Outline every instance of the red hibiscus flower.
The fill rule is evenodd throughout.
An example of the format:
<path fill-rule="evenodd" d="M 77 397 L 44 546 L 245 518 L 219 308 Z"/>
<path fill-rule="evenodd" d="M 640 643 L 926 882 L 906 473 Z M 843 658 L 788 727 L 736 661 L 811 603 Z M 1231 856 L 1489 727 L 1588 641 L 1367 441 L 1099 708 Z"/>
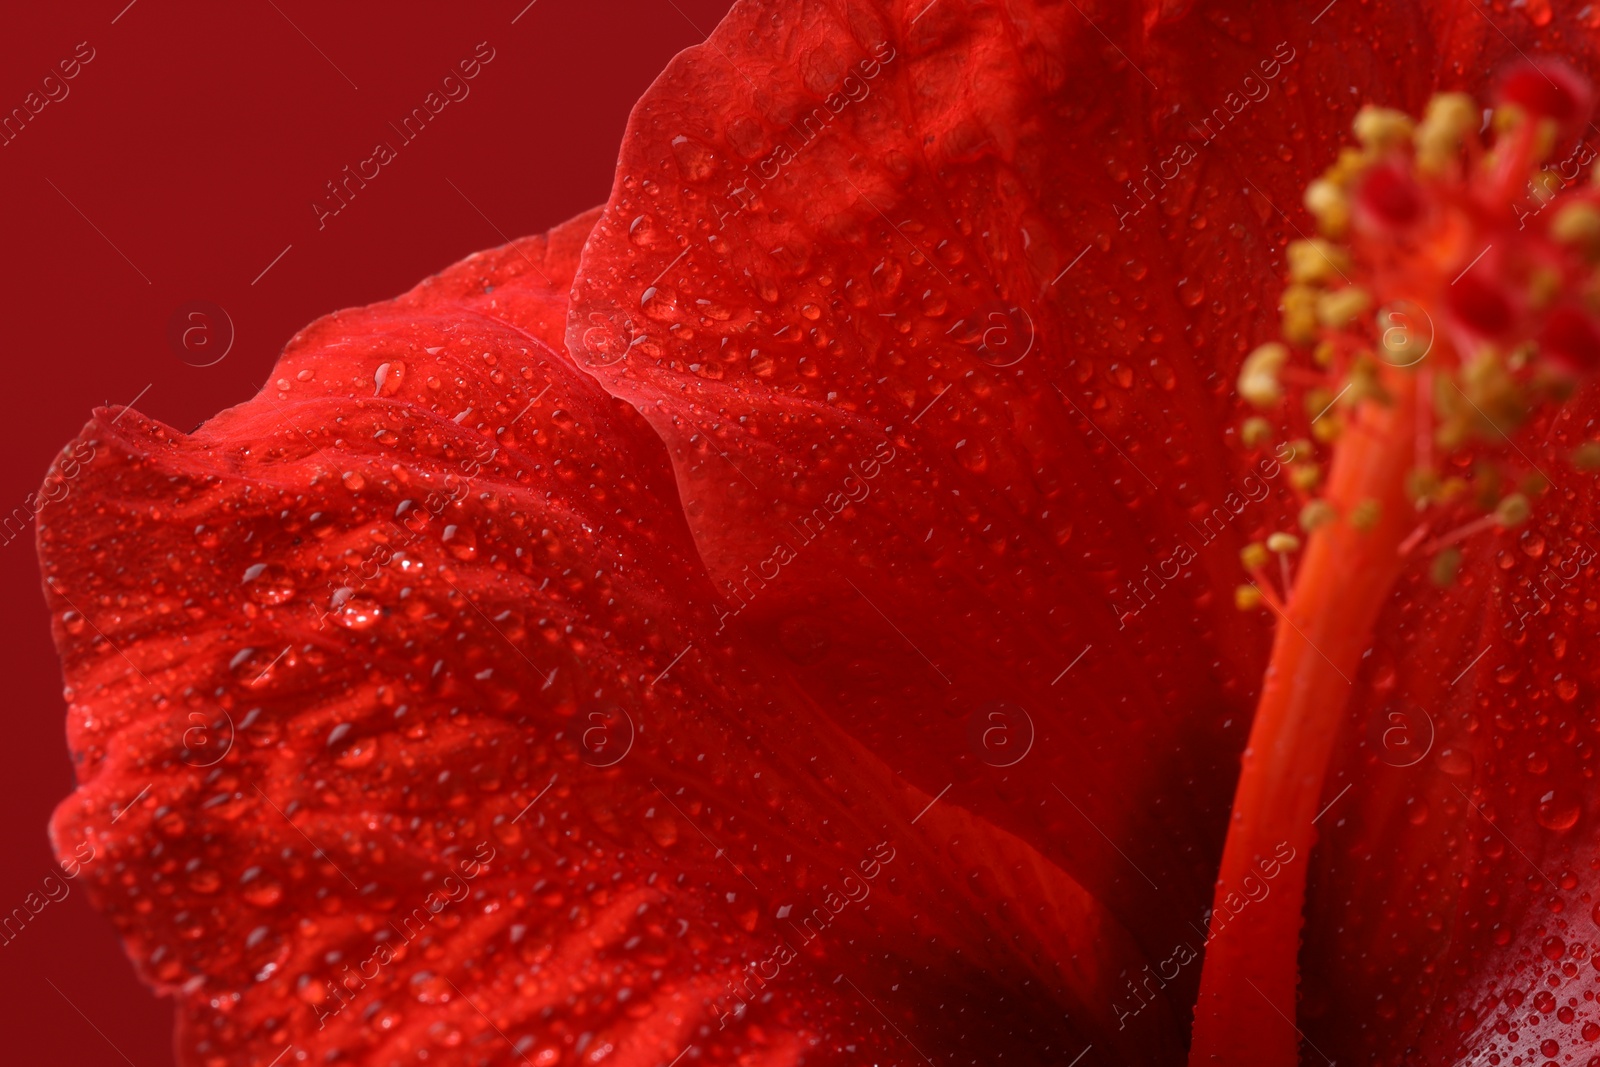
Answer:
<path fill-rule="evenodd" d="M 634 110 L 609 204 L 548 233 L 469 258 L 394 301 L 327 317 L 294 338 L 261 394 L 186 435 L 128 412 L 97 415 L 46 481 L 38 541 L 68 681 L 80 784 L 52 826 L 62 859 L 93 848 L 85 874 L 147 981 L 178 1000 L 184 1063 L 1026 1063 L 1594 1063 L 1596 871 L 1593 458 L 1600 213 L 1587 183 L 1595 16 L 1579 6 L 1332 3 L 1318 11 L 1221 3 L 770 3 L 742 2 L 707 41 L 677 58 Z"/>

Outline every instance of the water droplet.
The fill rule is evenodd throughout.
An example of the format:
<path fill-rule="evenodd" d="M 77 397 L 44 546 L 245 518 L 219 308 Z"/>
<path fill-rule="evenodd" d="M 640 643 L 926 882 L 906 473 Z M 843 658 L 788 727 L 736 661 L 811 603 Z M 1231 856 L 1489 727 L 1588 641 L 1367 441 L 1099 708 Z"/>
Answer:
<path fill-rule="evenodd" d="M 1565 831 L 1571 829 L 1578 821 L 1581 814 L 1581 807 L 1576 798 L 1552 791 L 1542 796 L 1536 812 L 1536 818 L 1540 825 L 1553 831 Z"/>
<path fill-rule="evenodd" d="M 279 883 L 271 881 L 254 881 L 244 888 L 242 895 L 247 902 L 256 907 L 267 908 L 275 905 L 283 898 L 283 888 Z"/>
<path fill-rule="evenodd" d="M 383 362 L 377 369 L 374 376 L 376 390 L 375 395 L 382 396 L 391 396 L 398 392 L 403 382 L 405 374 L 405 367 L 402 362 Z"/>
<path fill-rule="evenodd" d="M 629 236 L 632 243 L 639 247 L 650 248 L 657 246 L 661 239 L 661 232 L 652 216 L 645 214 L 641 214 L 633 219 L 629 227 Z"/>
<path fill-rule="evenodd" d="M 987 467 L 987 456 L 985 450 L 980 446 L 968 440 L 961 440 L 955 447 L 955 453 L 958 459 L 966 469 L 975 473 L 982 473 Z"/>
<path fill-rule="evenodd" d="M 445 527 L 442 536 L 442 542 L 453 557 L 462 561 L 469 561 L 475 558 L 477 551 L 477 540 L 474 531 L 469 527 L 453 524 Z"/>
<path fill-rule="evenodd" d="M 265 605 L 276 605 L 286 602 L 296 594 L 296 587 L 285 567 L 276 563 L 258 563 L 248 568 L 242 577 L 245 589 L 252 600 Z"/>
<path fill-rule="evenodd" d="M 667 287 L 651 286 L 644 291 L 640 302 L 641 308 L 648 317 L 656 321 L 675 322 L 682 319 L 676 292 Z"/>
<path fill-rule="evenodd" d="M 408 499 L 402 501 L 396 508 L 395 517 L 403 523 L 405 527 L 414 533 L 422 533 L 431 522 L 432 516 L 428 510 L 413 500 Z"/>
<path fill-rule="evenodd" d="M 713 173 L 716 165 L 716 159 L 712 151 L 705 145 L 682 135 L 672 138 L 671 147 L 680 167 L 683 177 L 690 182 L 704 181 Z"/>
<path fill-rule="evenodd" d="M 899 290 L 904 274 L 903 267 L 897 260 L 884 259 L 873 269 L 871 277 L 873 286 L 880 295 L 887 296 L 893 295 Z"/>
<path fill-rule="evenodd" d="M 355 595 L 344 599 L 333 613 L 333 620 L 342 627 L 353 630 L 365 630 L 378 621 L 383 613 L 382 606 L 370 597 Z"/>

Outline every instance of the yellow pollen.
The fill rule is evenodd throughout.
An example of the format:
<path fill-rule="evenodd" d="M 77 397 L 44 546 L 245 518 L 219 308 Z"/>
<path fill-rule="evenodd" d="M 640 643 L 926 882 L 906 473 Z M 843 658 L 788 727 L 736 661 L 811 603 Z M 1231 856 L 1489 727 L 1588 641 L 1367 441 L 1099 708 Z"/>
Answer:
<path fill-rule="evenodd" d="M 1530 305 L 1542 309 L 1551 306 L 1560 294 L 1562 286 L 1562 279 L 1559 272 L 1548 268 L 1536 268 L 1530 276 L 1528 288 Z"/>
<path fill-rule="evenodd" d="M 1527 521 L 1531 514 L 1531 506 L 1527 497 L 1520 493 L 1513 493 L 1503 498 L 1495 508 L 1494 517 L 1499 526 L 1508 528 L 1518 526 Z"/>
<path fill-rule="evenodd" d="M 1352 510 L 1350 516 L 1350 522 L 1355 528 L 1364 532 L 1370 530 L 1376 526 L 1380 518 L 1381 510 L 1378 501 L 1371 499 L 1360 501 Z"/>
<path fill-rule="evenodd" d="M 1319 499 L 1308 502 L 1301 510 L 1298 519 L 1302 530 L 1309 534 L 1318 528 L 1336 520 L 1338 516 L 1336 508 L 1326 500 Z"/>
<path fill-rule="evenodd" d="M 1243 584 L 1236 587 L 1235 594 L 1235 607 L 1241 611 L 1249 611 L 1258 609 L 1262 603 L 1262 595 L 1259 589 L 1253 585 Z"/>
<path fill-rule="evenodd" d="M 1275 532 L 1266 539 L 1266 548 L 1271 552 L 1279 554 L 1291 553 L 1297 551 L 1301 545 L 1300 539 L 1292 534 L 1285 532 Z"/>
<path fill-rule="evenodd" d="M 1246 571 L 1255 571 L 1266 566 L 1270 558 L 1267 548 L 1258 542 L 1250 542 L 1240 552 L 1240 561 Z"/>
<path fill-rule="evenodd" d="M 1325 328 L 1337 330 L 1346 328 L 1368 309 L 1372 302 L 1370 294 L 1364 289 L 1356 286 L 1349 286 L 1344 288 L 1323 294 L 1318 300 L 1317 309 L 1318 320 Z"/>
<path fill-rule="evenodd" d="M 1237 385 L 1239 393 L 1247 402 L 1259 408 L 1270 408 L 1281 402 L 1283 391 L 1278 376 L 1289 356 L 1288 348 L 1273 341 L 1259 346 L 1247 356 L 1241 368 Z"/>
<path fill-rule="evenodd" d="M 1253 416 L 1246 419 L 1242 426 L 1241 433 L 1241 439 L 1247 448 L 1257 448 L 1271 441 L 1274 435 L 1273 426 L 1268 420 L 1259 416 Z"/>
<path fill-rule="evenodd" d="M 1285 340 L 1294 345 L 1310 345 L 1318 340 L 1319 330 L 1317 314 L 1319 291 L 1307 285 L 1293 284 L 1284 289 L 1281 300 L 1283 314 L 1282 333 Z"/>
<path fill-rule="evenodd" d="M 1432 176 L 1442 176 L 1459 157 L 1468 136 L 1474 134 L 1480 125 L 1481 113 L 1475 101 L 1464 93 L 1440 93 L 1429 100 L 1424 118 L 1414 134 L 1417 169 Z"/>
<path fill-rule="evenodd" d="M 1325 284 L 1350 269 L 1350 259 L 1347 250 L 1321 238 L 1291 241 L 1286 250 L 1290 278 L 1293 282 L 1308 284 Z"/>
<path fill-rule="evenodd" d="M 1588 471 L 1600 470 L 1600 443 L 1594 442 L 1587 442 L 1574 449 L 1571 455 L 1571 460 L 1574 466 L 1581 470 Z"/>
<path fill-rule="evenodd" d="M 1415 503 L 1423 503 L 1437 498 L 1442 488 L 1443 484 L 1438 474 L 1432 470 L 1418 468 L 1411 471 L 1407 478 L 1407 495 Z"/>
<path fill-rule="evenodd" d="M 1370 400 L 1380 403 L 1388 403 L 1389 396 L 1380 379 L 1378 368 L 1372 358 L 1363 356 L 1354 361 L 1350 369 L 1349 378 L 1349 392 L 1345 394 L 1349 402 L 1353 404 L 1362 400 Z M 1409 352 L 1406 358 L 1412 358 Z"/>
<path fill-rule="evenodd" d="M 1551 222 L 1550 233 L 1555 240 L 1573 247 L 1579 251 L 1592 262 L 1600 259 L 1600 210 L 1591 204 L 1580 202 L 1568 205 L 1558 210 Z"/>
<path fill-rule="evenodd" d="M 1298 489 L 1309 492 L 1319 484 L 1322 476 L 1320 468 L 1313 464 L 1308 463 L 1295 465 L 1290 472 L 1291 483 Z"/>
<path fill-rule="evenodd" d="M 1348 229 L 1350 218 L 1350 205 L 1346 193 L 1333 181 L 1319 178 L 1308 185 L 1303 200 L 1305 206 L 1317 221 L 1319 229 L 1330 238 L 1341 238 Z"/>
<path fill-rule="evenodd" d="M 1359 110 L 1352 124 L 1352 129 L 1356 136 L 1368 150 L 1374 153 L 1386 153 L 1405 146 L 1410 141 L 1413 130 L 1413 122 L 1410 116 L 1400 111 L 1368 105 Z"/>

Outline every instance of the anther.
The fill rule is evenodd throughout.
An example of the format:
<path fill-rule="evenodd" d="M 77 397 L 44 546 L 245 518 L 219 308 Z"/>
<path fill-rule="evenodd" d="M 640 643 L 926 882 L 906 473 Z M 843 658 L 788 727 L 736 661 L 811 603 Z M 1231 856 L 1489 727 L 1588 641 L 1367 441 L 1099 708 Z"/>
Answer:
<path fill-rule="evenodd" d="M 1556 212 L 1551 222 L 1550 233 L 1554 240 L 1573 247 L 1592 262 L 1600 258 L 1600 209 L 1588 202 L 1579 202 L 1565 206 Z"/>
<path fill-rule="evenodd" d="M 1285 340 L 1291 344 L 1305 346 L 1315 342 L 1320 334 L 1317 316 L 1317 306 L 1320 293 L 1318 289 L 1304 284 L 1292 284 L 1284 289 L 1281 299 L 1282 313 L 1282 334 Z"/>
<path fill-rule="evenodd" d="M 1292 534 L 1285 532 L 1274 532 L 1268 536 L 1265 545 L 1268 551 L 1278 554 L 1292 553 L 1299 550 L 1301 544 L 1300 539 Z"/>
<path fill-rule="evenodd" d="M 1351 266 L 1348 252 L 1331 242 L 1320 238 L 1291 241 L 1285 250 L 1291 281 L 1304 284 L 1323 284 L 1343 275 Z"/>
<path fill-rule="evenodd" d="M 1418 126 L 1414 136 L 1416 161 L 1419 170 L 1431 176 L 1438 177 L 1445 175 L 1458 160 L 1469 136 L 1475 134 L 1481 120 L 1481 112 L 1470 96 L 1460 93 L 1436 94 L 1429 102 L 1423 122 Z"/>
<path fill-rule="evenodd" d="M 1274 433 L 1272 424 L 1266 419 L 1259 416 L 1252 416 L 1244 421 L 1241 428 L 1241 440 L 1246 447 L 1251 449 L 1258 448 L 1272 440 Z"/>
<path fill-rule="evenodd" d="M 1398 110 L 1367 105 L 1359 110 L 1352 124 L 1352 130 L 1365 148 L 1374 153 L 1387 153 L 1403 147 L 1411 140 L 1414 124 L 1410 116 Z"/>
<path fill-rule="evenodd" d="M 1308 492 L 1316 488 L 1320 483 L 1322 475 L 1320 468 L 1314 463 L 1295 464 L 1290 470 L 1290 480 L 1294 487 L 1304 492 Z"/>
<path fill-rule="evenodd" d="M 1308 502 L 1301 510 L 1298 517 L 1300 527 L 1308 534 L 1319 528 L 1337 520 L 1338 516 L 1337 509 L 1325 500 L 1318 499 Z"/>
<path fill-rule="evenodd" d="M 1503 498 L 1496 507 L 1493 517 L 1497 525 L 1506 528 L 1516 527 L 1526 522 L 1531 514 L 1531 506 L 1527 497 L 1520 493 L 1512 493 Z"/>
<path fill-rule="evenodd" d="M 1317 303 L 1317 315 L 1319 323 L 1326 329 L 1341 330 L 1346 328 L 1371 307 L 1371 295 L 1364 289 L 1354 285 L 1322 294 Z"/>
<path fill-rule="evenodd" d="M 1430 579 L 1436 585 L 1442 587 L 1452 584 L 1460 568 L 1462 557 L 1460 549 L 1452 546 L 1442 549 L 1434 558 L 1430 566 Z"/>
<path fill-rule="evenodd" d="M 1247 402 L 1259 408 L 1269 408 L 1277 405 L 1282 399 L 1283 390 L 1278 377 L 1289 356 L 1287 348 L 1282 344 L 1270 342 L 1258 347 L 1247 356 L 1241 368 L 1237 385 L 1239 393 Z"/>
<path fill-rule="evenodd" d="M 1349 199 L 1344 190 L 1330 180 L 1319 179 L 1309 184 L 1302 200 L 1306 207 L 1316 220 L 1322 233 L 1331 238 L 1341 238 L 1348 229 L 1351 214 Z"/>

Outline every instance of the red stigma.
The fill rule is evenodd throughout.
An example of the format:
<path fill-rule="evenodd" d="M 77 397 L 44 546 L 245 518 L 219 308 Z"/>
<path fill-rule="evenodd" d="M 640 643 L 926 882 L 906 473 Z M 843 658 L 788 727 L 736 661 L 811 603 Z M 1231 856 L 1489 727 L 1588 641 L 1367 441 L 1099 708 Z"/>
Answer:
<path fill-rule="evenodd" d="M 1517 65 L 1508 72 L 1500 85 L 1499 98 L 1502 103 L 1512 104 L 1539 118 L 1549 118 L 1564 126 L 1585 119 L 1593 108 L 1593 88 L 1587 79 L 1565 63 L 1556 60 L 1544 59 Z"/>

